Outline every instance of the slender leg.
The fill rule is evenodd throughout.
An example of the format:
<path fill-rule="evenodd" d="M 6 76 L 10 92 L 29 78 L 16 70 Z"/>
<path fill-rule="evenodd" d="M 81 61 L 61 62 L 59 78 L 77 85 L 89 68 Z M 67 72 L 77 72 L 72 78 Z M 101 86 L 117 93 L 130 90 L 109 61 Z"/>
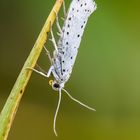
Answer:
<path fill-rule="evenodd" d="M 64 21 L 66 17 L 67 13 L 66 10 L 65 1 L 63 1 L 63 9 L 64 17 L 62 17 L 60 18 Z"/>
<path fill-rule="evenodd" d="M 56 16 L 56 24 L 60 35 L 61 33 L 62 35 L 62 30 L 60 25 L 59 22 L 58 16 L 56 11 L 54 11 L 54 12 Z"/>
<path fill-rule="evenodd" d="M 43 76 L 48 78 L 48 76 L 42 72 L 37 70 L 36 69 L 27 67 L 26 69 L 32 70 L 33 71 Z"/>
<path fill-rule="evenodd" d="M 63 8 L 64 16 L 66 19 L 66 11 L 65 0 L 63 2 Z"/>
<path fill-rule="evenodd" d="M 52 26 L 51 29 L 51 36 L 52 38 L 48 40 L 52 41 L 53 44 L 56 51 L 57 53 L 58 51 L 57 46 L 54 36 L 52 29 Z"/>
<path fill-rule="evenodd" d="M 59 23 L 58 15 L 56 15 L 56 23 L 59 33 L 62 34 L 62 30 Z"/>
<path fill-rule="evenodd" d="M 41 71 L 37 70 L 33 68 L 27 67 L 26 69 L 32 70 L 33 71 L 43 76 L 48 78 L 48 76 L 49 78 L 53 68 L 53 66 L 51 66 L 47 74 L 46 73 L 39 65 L 37 65 Z M 42 71 L 43 71 L 43 72 L 42 73 Z"/>
<path fill-rule="evenodd" d="M 62 34 L 58 32 L 57 31 L 57 34 L 60 38 Z"/>
<path fill-rule="evenodd" d="M 65 21 L 65 18 L 63 17 L 60 18 L 64 21 Z"/>
<path fill-rule="evenodd" d="M 43 69 L 37 64 L 36 65 L 36 66 L 39 70 L 38 71 L 42 72 L 47 75 L 47 72 Z"/>
<path fill-rule="evenodd" d="M 44 49 L 46 53 L 46 54 L 48 57 L 50 61 L 50 62 L 52 66 L 52 59 L 50 53 L 44 45 Z"/>
<path fill-rule="evenodd" d="M 50 77 L 51 71 L 52 73 L 53 66 L 51 66 L 47 74 L 47 77 Z"/>

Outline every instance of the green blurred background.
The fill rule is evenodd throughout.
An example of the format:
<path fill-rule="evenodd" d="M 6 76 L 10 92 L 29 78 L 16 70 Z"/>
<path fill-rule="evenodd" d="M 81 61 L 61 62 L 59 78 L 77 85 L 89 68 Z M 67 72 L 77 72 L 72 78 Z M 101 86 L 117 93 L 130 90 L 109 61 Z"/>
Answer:
<path fill-rule="evenodd" d="M 63 93 L 63 97 L 60 111 L 57 120 L 57 129 L 59 137 L 55 137 L 52 127 L 54 114 L 58 100 L 58 96 L 57 92 L 53 91 L 48 84 L 48 80 L 34 73 L 33 74 L 23 97 L 12 128 L 9 136 L 9 140 L 54 140 L 79 139 L 83 140 L 87 139 L 92 140 L 140 140 L 140 56 L 140 2 L 137 0 L 129 1 L 131 0 L 96 0 L 98 7 L 97 11 L 91 16 L 85 31 L 81 44 L 79 54 L 71 77 L 66 85 L 66 89 L 76 98 L 85 103 L 95 108 L 98 111 L 94 112 L 90 111 L 80 106 L 76 103 L 72 101 Z M 0 108 L 1 110 L 29 53 L 52 7 L 56 0 L 38 0 L 40 1 L 28 0 L 21 1 L 17 0 L 0 0 Z M 42 53 L 38 63 L 42 67 L 47 71 L 50 65 L 47 57 Z M 52 48 L 52 43 L 47 43 L 47 48 Z M 67 8 L 71 0 L 66 0 Z M 56 26 L 52 29 L 56 32 Z M 60 14 L 62 16 L 62 10 Z"/>

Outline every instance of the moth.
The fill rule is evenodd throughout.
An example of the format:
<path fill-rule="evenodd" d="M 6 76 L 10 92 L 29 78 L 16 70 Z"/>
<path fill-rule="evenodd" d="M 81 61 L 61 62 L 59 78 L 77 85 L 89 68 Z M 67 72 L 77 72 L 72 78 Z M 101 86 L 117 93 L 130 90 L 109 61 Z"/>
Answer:
<path fill-rule="evenodd" d="M 56 127 L 56 120 L 61 100 L 61 91 L 63 91 L 73 100 L 83 106 L 91 110 L 95 111 L 96 110 L 84 104 L 73 97 L 64 89 L 64 87 L 69 78 L 70 78 L 77 55 L 80 44 L 84 31 L 86 25 L 89 17 L 95 11 L 97 7 L 95 2 L 92 0 L 72 0 L 68 10 L 66 13 L 65 9 L 65 5 L 63 2 L 64 16 L 65 16 L 64 20 L 64 24 L 62 28 L 62 30 L 58 21 L 58 15 L 56 21 L 59 32 L 60 37 L 57 43 L 56 42 L 53 34 L 52 27 L 51 30 L 51 36 L 52 36 L 51 40 L 53 44 L 55 49 L 52 58 L 48 50 L 44 47 L 45 50 L 50 60 L 51 64 L 50 68 L 47 74 L 42 72 L 35 69 L 29 68 L 36 72 L 48 78 L 52 74 L 54 78 L 54 80 L 50 80 L 49 82 L 53 89 L 59 92 L 59 97 L 58 104 L 56 110 L 56 114 L 55 112 L 53 127 L 55 135 L 57 136 Z"/>

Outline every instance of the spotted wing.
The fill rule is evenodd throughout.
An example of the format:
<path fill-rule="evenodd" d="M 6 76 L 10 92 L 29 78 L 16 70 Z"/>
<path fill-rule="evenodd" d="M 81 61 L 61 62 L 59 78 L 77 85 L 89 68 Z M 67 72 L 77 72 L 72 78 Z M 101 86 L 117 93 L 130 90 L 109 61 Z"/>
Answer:
<path fill-rule="evenodd" d="M 79 46 L 81 41 L 81 38 L 83 34 L 85 26 L 89 17 L 93 12 L 96 8 L 96 3 L 91 0 L 72 0 L 71 4 L 68 11 L 67 16 L 62 29 L 63 33 L 58 42 L 58 56 L 57 56 L 59 60 L 60 68 L 57 70 L 56 71 L 61 80 L 62 81 L 66 82 L 69 78 L 70 74 L 71 74 L 74 63 L 77 55 Z"/>

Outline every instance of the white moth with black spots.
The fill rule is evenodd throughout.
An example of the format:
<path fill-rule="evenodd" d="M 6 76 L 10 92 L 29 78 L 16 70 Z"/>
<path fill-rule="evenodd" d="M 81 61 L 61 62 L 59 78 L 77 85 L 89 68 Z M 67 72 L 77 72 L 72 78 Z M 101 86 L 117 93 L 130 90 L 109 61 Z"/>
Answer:
<path fill-rule="evenodd" d="M 75 62 L 78 51 L 83 33 L 89 17 L 96 9 L 96 3 L 92 0 L 72 0 L 68 12 L 65 12 L 65 5 L 63 4 L 65 16 L 64 24 L 62 30 L 61 28 L 58 21 L 58 16 L 57 19 L 57 25 L 59 32 L 60 37 L 57 44 L 55 41 L 54 36 L 52 30 L 51 31 L 52 41 L 55 48 L 53 58 L 51 58 L 51 57 L 48 50 L 44 47 L 47 54 L 48 55 L 51 62 L 51 66 L 47 74 L 42 72 L 35 69 L 31 69 L 38 73 L 46 77 L 49 77 L 51 73 L 54 77 L 54 80 L 50 80 L 50 84 L 54 90 L 59 91 L 59 100 L 54 119 L 54 124 L 53 126 L 55 134 L 57 135 L 56 128 L 56 119 L 58 112 L 61 100 L 61 92 L 62 90 L 73 100 L 85 107 L 91 110 L 96 110 L 82 103 L 70 95 L 64 88 L 65 83 L 67 82 L 72 72 L 73 67 Z"/>

